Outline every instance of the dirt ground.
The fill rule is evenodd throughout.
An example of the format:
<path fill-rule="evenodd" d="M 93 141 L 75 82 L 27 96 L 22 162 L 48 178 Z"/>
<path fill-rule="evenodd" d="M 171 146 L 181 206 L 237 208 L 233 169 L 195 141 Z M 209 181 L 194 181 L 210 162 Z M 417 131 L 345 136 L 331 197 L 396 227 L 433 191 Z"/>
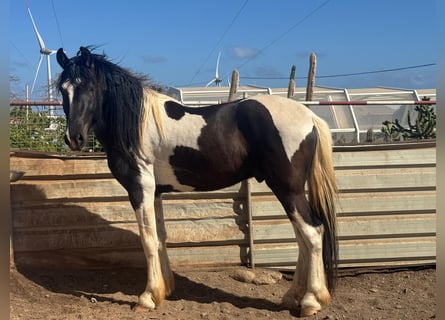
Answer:
<path fill-rule="evenodd" d="M 146 276 L 144 269 L 93 270 L 86 271 L 72 270 L 12 269 L 10 275 L 10 319 L 107 319 L 137 320 L 142 319 L 242 319 L 250 320 L 273 319 L 295 319 L 299 317 L 280 307 L 280 299 L 290 285 L 291 274 L 254 269 L 256 276 L 253 282 L 244 282 L 237 279 L 240 272 L 245 272 L 246 267 L 211 271 L 175 271 L 176 290 L 158 310 L 144 313 L 136 313 L 131 310 L 137 300 L 137 295 L 144 289 Z M 435 310 L 436 306 L 435 281 L 436 271 L 434 267 L 416 268 L 376 270 L 365 270 L 359 269 L 341 270 L 337 288 L 332 304 L 314 316 L 307 318 L 328 320 L 341 319 L 386 319 L 436 319 Z M 267 284 L 260 280 L 263 275 L 272 275 L 275 283 Z"/>

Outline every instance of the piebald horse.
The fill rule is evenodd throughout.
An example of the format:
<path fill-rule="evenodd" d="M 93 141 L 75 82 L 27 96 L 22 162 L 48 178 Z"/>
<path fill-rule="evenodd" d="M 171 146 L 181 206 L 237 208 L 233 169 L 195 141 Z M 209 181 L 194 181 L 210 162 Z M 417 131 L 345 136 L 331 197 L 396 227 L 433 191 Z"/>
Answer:
<path fill-rule="evenodd" d="M 294 278 L 290 288 L 281 300 L 285 308 L 300 310 L 302 316 L 312 315 L 330 302 L 335 283 L 338 254 L 335 205 L 337 190 L 332 161 L 332 138 L 327 124 L 304 105 L 293 100 L 272 95 L 260 95 L 235 101 L 203 107 L 187 107 L 151 88 L 147 79 L 107 60 L 106 56 L 93 53 L 86 47 L 81 47 L 76 57 L 68 58 L 61 47 L 57 52 L 57 61 L 63 69 L 56 84 L 63 97 L 63 106 L 67 122 L 65 141 L 72 150 L 81 150 L 86 146 L 89 130 L 93 131 L 105 150 L 109 167 L 113 175 L 126 190 L 137 219 L 142 245 L 147 263 L 147 282 L 145 290 L 139 297 L 135 310 L 154 309 L 160 305 L 175 287 L 166 249 L 166 233 L 160 198 L 162 193 L 176 191 L 209 191 L 229 186 L 252 177 L 267 184 L 281 203 L 294 228 L 299 254 Z"/>

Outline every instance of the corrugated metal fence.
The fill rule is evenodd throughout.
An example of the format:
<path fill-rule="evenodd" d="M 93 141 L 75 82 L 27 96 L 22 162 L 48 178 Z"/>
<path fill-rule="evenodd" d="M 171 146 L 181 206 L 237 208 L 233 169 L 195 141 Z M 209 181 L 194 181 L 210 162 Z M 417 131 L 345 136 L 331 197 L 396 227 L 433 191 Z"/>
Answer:
<path fill-rule="evenodd" d="M 22 179 L 11 184 L 11 195 L 14 253 L 16 265 L 101 268 L 112 266 L 144 266 L 145 262 L 138 236 L 137 224 L 125 191 L 111 176 L 104 155 L 65 156 L 25 152 L 11 152 L 10 168 L 26 172 Z M 436 153 L 435 142 L 412 142 L 380 145 L 334 147 L 334 162 L 340 191 L 338 214 L 339 229 L 340 267 L 434 264 L 436 255 Z M 214 192 L 200 192 L 169 194 L 163 196 L 163 206 L 168 235 L 168 251 L 173 267 L 205 267 L 243 265 L 267 267 L 294 268 L 298 253 L 291 225 L 277 200 L 265 184 L 250 180 L 234 186 Z"/>

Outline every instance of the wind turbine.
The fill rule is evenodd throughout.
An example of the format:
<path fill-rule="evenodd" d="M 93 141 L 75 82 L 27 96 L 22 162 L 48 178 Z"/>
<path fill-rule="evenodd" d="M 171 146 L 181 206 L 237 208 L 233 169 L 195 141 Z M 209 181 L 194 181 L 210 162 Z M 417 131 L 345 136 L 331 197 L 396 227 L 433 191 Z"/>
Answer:
<path fill-rule="evenodd" d="M 219 76 L 219 64 L 221 53 L 220 51 L 217 58 L 216 70 L 215 73 L 215 78 L 210 81 L 206 86 L 207 87 L 208 87 L 213 83 L 215 83 L 215 86 L 219 87 L 221 82 L 223 81 Z"/>
<path fill-rule="evenodd" d="M 31 90 L 31 95 L 33 91 L 41 64 L 44 56 L 46 56 L 47 68 L 47 76 L 48 96 L 48 100 L 51 101 L 53 100 L 52 88 L 51 73 L 50 56 L 56 52 L 56 50 L 52 50 L 46 47 L 42 37 L 39 32 L 37 28 L 30 9 L 29 3 L 25 3 L 35 32 L 40 48 L 40 56 L 37 68 L 33 82 Z"/>

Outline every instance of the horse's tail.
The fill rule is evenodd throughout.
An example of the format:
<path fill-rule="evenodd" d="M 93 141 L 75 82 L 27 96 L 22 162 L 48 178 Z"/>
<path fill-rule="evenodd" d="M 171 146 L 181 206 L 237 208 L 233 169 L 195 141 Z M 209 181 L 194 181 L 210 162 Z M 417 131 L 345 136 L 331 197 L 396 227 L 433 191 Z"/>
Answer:
<path fill-rule="evenodd" d="M 332 157 L 332 148 L 333 144 L 330 130 L 326 122 L 314 114 L 313 121 L 317 131 L 317 144 L 308 180 L 308 192 L 309 202 L 313 213 L 317 215 L 322 222 L 324 227 L 323 242 L 323 259 L 327 280 L 327 285 L 330 292 L 333 292 L 335 286 L 337 274 L 338 254 L 336 215 L 335 204 L 337 196 L 337 188 Z"/>

